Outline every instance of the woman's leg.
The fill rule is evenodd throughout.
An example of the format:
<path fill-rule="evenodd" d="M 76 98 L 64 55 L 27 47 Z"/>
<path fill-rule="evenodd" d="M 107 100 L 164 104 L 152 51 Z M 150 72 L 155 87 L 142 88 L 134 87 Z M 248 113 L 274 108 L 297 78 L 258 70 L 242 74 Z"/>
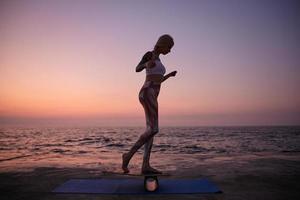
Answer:
<path fill-rule="evenodd" d="M 150 156 L 153 143 L 153 137 L 152 137 L 145 143 L 144 148 L 144 153 L 143 160 L 142 169 L 145 169 L 150 167 Z"/>
<path fill-rule="evenodd" d="M 124 153 L 122 156 L 123 161 L 122 164 L 122 168 L 124 171 L 124 173 L 129 173 L 128 166 L 130 160 L 140 147 L 142 146 L 152 138 L 153 138 L 154 134 L 155 134 L 150 127 L 150 130 L 145 131 L 140 137 L 137 141 L 132 147 L 129 151 L 128 153 Z"/>
<path fill-rule="evenodd" d="M 149 101 L 149 99 L 151 99 L 155 97 L 155 92 L 152 88 L 147 88 L 143 90 L 144 94 L 142 94 L 143 98 L 141 99 L 140 97 L 140 100 L 144 108 L 146 117 L 147 128 L 146 130 L 132 147 L 129 151 L 128 153 L 124 153 L 122 156 L 123 161 L 122 166 L 123 171 L 124 169 L 124 173 L 128 173 L 129 171 L 127 167 L 130 160 L 139 148 L 143 145 L 148 142 L 147 148 L 146 146 L 145 148 L 150 152 L 151 150 L 152 145 L 153 141 L 153 137 L 158 131 L 157 127 L 153 127 L 153 124 L 155 124 L 155 115 L 153 115 L 153 113 L 157 113 L 154 108 L 149 103 L 154 101 L 153 100 Z M 146 157 L 150 157 L 150 153 L 148 153 L 149 155 Z"/>
<path fill-rule="evenodd" d="M 157 95 L 155 91 L 151 94 L 149 98 L 146 98 L 145 102 L 143 105 L 145 112 L 147 124 L 147 127 L 149 127 L 156 132 L 158 132 L 158 108 Z M 152 136 L 152 138 L 148 140 L 145 144 L 144 149 L 143 163 L 142 167 L 142 171 L 153 171 L 154 169 L 150 167 L 150 156 L 154 138 Z"/>

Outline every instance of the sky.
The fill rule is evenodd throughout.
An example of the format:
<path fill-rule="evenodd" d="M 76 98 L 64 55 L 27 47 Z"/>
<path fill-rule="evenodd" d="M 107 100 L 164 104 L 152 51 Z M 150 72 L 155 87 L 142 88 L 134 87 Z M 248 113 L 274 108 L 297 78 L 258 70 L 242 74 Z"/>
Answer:
<path fill-rule="evenodd" d="M 158 100 L 159 104 L 159 122 L 160 126 L 279 125 L 300 125 L 300 32 L 300 4 L 295 0 L 227 0 L 155 0 L 151 1 L 141 0 L 30 0 L 18 1 L 2 0 L 0 6 L 0 125 L 24 125 L 118 126 L 145 126 L 145 118 L 143 109 L 138 99 L 138 93 L 145 79 L 145 71 L 135 73 L 135 67 L 145 52 L 152 50 L 159 36 L 168 33 L 174 38 L 175 44 L 170 54 L 159 56 L 168 72 L 178 70 L 177 75 L 165 81 L 162 85 Z"/>

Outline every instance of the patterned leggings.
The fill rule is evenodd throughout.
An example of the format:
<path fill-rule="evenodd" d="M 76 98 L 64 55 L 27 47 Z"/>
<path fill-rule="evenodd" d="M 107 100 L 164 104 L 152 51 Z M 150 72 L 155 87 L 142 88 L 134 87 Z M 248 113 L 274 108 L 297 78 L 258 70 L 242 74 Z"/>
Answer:
<path fill-rule="evenodd" d="M 157 132 L 158 134 L 158 103 L 157 99 L 160 91 L 160 85 L 153 84 L 155 83 L 151 81 L 147 81 L 141 89 L 139 93 L 139 100 L 143 107 L 145 112 L 146 122 L 146 131 L 144 134 L 153 136 L 145 143 L 143 162 L 144 167 L 145 166 L 149 165 L 150 155 L 153 142 L 153 137 Z"/>

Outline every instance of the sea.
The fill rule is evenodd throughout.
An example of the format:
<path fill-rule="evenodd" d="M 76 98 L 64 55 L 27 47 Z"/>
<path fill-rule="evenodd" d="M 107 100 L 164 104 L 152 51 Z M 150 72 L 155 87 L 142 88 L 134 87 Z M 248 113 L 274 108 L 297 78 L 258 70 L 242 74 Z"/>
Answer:
<path fill-rule="evenodd" d="M 115 170 L 121 167 L 121 157 L 122 153 L 127 152 L 145 130 L 145 127 L 87 127 L 65 128 L 61 127 L 39 128 L 13 128 L 0 128 L 0 172 L 9 171 L 21 171 L 32 170 L 39 167 L 77 168 L 102 169 L 100 170 L 110 169 Z M 229 160 L 232 158 L 243 157 L 247 160 L 254 156 L 269 156 L 300 155 L 300 126 L 242 126 L 224 127 L 218 126 L 216 127 L 161 127 L 159 133 L 155 136 L 150 161 L 153 165 L 164 169 L 175 170 L 179 166 L 183 168 L 191 166 L 200 162 L 216 162 Z M 142 163 L 143 153 L 143 146 L 133 158 L 130 164 L 133 168 L 138 169 Z"/>

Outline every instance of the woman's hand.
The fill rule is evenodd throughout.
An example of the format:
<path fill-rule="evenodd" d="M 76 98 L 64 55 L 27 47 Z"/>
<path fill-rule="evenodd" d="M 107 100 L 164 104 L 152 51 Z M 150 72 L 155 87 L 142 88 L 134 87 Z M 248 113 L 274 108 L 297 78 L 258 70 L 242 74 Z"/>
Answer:
<path fill-rule="evenodd" d="M 177 73 L 177 71 L 174 71 L 169 74 L 172 78 L 173 75 L 175 77 Z"/>
<path fill-rule="evenodd" d="M 171 77 L 175 77 L 177 73 L 177 71 L 174 71 L 170 73 L 163 77 L 163 80 L 160 82 L 163 82 L 169 78 Z"/>

